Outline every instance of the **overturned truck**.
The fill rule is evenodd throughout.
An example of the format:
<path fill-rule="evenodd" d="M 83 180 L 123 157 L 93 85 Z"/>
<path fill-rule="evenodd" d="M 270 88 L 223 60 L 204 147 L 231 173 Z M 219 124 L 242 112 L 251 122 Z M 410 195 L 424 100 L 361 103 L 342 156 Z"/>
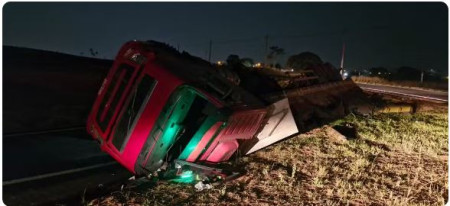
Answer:
<path fill-rule="evenodd" d="M 212 178 L 226 179 L 236 175 L 212 166 L 227 161 L 231 158 L 249 154 L 319 124 L 346 114 L 351 110 L 349 98 L 355 99 L 355 95 L 348 92 L 360 93 L 357 87 L 350 81 L 343 81 L 335 69 L 318 68 L 294 75 L 268 73 L 261 70 L 218 66 L 185 53 L 181 53 L 169 46 L 155 41 L 132 41 L 123 45 L 101 87 L 88 119 L 87 130 L 99 143 L 101 148 L 131 172 L 140 176 L 182 179 L 195 172 L 197 179 Z M 290 81 L 289 86 L 280 86 L 282 81 Z"/>

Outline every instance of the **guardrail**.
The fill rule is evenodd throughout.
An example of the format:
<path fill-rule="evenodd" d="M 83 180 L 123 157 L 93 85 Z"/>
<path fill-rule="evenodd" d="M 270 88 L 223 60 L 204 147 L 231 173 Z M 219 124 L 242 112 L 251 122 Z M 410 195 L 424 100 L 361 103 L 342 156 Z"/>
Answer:
<path fill-rule="evenodd" d="M 362 89 L 366 91 L 378 93 L 388 94 L 392 95 L 399 96 L 407 97 L 421 100 L 430 101 L 444 102 L 448 102 L 448 100 L 446 99 L 437 98 L 433 97 L 426 96 L 413 94 L 409 94 L 398 92 L 393 91 L 389 91 L 378 89 L 363 87 L 359 87 Z"/>

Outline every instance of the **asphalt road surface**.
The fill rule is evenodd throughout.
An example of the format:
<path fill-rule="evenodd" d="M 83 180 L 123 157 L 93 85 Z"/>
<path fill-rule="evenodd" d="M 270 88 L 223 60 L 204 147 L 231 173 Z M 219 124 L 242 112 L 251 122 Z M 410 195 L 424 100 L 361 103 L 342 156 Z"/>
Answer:
<path fill-rule="evenodd" d="M 398 96 L 402 96 L 417 99 L 429 101 L 440 102 L 448 102 L 448 92 L 432 90 L 412 88 L 400 87 L 391 86 L 383 85 L 378 85 L 358 83 L 356 84 L 362 89 L 366 91 L 378 93 L 383 93 Z"/>
<path fill-rule="evenodd" d="M 117 163 L 105 153 L 101 151 L 98 145 L 92 138 L 88 136 L 84 129 L 79 130 L 42 134 L 32 134 L 9 136 L 3 136 L 3 200 L 6 205 L 36 205 L 62 203 L 67 203 L 69 200 L 76 204 L 81 202 L 82 198 L 94 193 L 101 193 L 103 189 L 114 184 L 119 184 L 133 175 Z"/>

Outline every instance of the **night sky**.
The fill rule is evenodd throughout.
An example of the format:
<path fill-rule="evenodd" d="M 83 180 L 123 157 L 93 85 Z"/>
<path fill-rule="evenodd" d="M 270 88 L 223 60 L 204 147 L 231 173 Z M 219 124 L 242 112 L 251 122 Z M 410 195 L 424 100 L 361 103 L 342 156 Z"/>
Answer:
<path fill-rule="evenodd" d="M 278 46 L 284 48 L 287 53 L 282 57 L 283 62 L 291 55 L 306 51 L 310 51 L 317 54 L 325 61 L 331 62 L 335 66 L 339 65 L 343 41 L 346 45 L 346 54 L 345 67 L 351 69 L 365 69 L 378 66 L 393 68 L 401 66 L 410 66 L 422 69 L 434 69 L 448 74 L 448 9 L 444 3 L 303 3 L 299 2 L 279 3 L 230 3 L 7 3 L 3 9 L 3 44 L 61 52 L 88 56 L 90 47 L 97 50 L 100 58 L 112 59 L 122 44 L 131 39 L 146 40 L 151 39 L 166 42 L 199 57 L 206 59 L 210 40 L 212 40 L 212 61 L 225 60 L 229 54 L 236 54 L 242 57 L 249 57 L 262 62 L 265 47 L 264 35 L 269 35 L 269 46 Z"/>

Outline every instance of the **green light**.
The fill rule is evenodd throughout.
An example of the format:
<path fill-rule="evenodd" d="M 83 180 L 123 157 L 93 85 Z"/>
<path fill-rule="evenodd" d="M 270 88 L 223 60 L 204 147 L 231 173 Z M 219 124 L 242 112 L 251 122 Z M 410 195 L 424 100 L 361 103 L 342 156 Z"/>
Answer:
<path fill-rule="evenodd" d="M 183 179 L 190 178 L 194 177 L 193 176 L 193 172 L 191 171 L 185 171 L 185 173 L 184 171 L 180 177 Z"/>
<path fill-rule="evenodd" d="M 187 86 L 180 86 L 171 96 L 169 100 L 164 107 L 162 112 L 158 119 L 156 125 L 160 127 L 161 133 L 156 143 L 156 148 L 152 152 L 150 161 L 159 161 L 164 158 L 170 148 L 174 144 L 179 132 L 183 131 L 183 122 L 188 120 L 185 119 L 191 109 L 192 105 L 197 98 L 203 98 L 193 89 Z M 179 156 L 178 159 L 186 160 L 190 155 L 194 151 L 204 135 L 218 120 L 222 118 L 222 114 L 216 113 L 215 114 L 211 114 L 203 121 L 198 129 L 192 137 L 187 137 L 183 136 L 183 138 L 191 138 Z M 216 134 L 210 139 L 213 140 L 217 134 Z"/>
<path fill-rule="evenodd" d="M 157 125 L 160 125 L 162 128 L 162 133 L 156 144 L 158 148 L 152 151 L 151 156 L 153 160 L 157 161 L 163 158 L 166 154 L 169 147 L 174 143 L 177 133 L 183 128 L 180 124 L 185 118 L 195 98 L 196 94 L 191 91 L 186 87 L 181 87 L 178 91 L 174 92 L 163 110 L 163 112 L 158 119 Z"/>
<path fill-rule="evenodd" d="M 165 129 L 162 140 L 163 143 L 167 145 L 171 144 L 174 140 L 176 134 L 181 128 L 178 123 L 184 119 L 188 112 L 190 107 L 194 100 L 195 96 L 195 94 L 194 94 L 185 88 L 184 88 L 180 90 L 178 95 L 182 97 L 181 98 L 176 104 L 172 111 L 170 118 L 167 123 Z"/>
<path fill-rule="evenodd" d="M 178 178 L 170 180 L 173 182 L 180 183 L 191 183 L 195 181 L 195 177 L 193 172 L 189 170 L 188 171 L 184 171 Z"/>

